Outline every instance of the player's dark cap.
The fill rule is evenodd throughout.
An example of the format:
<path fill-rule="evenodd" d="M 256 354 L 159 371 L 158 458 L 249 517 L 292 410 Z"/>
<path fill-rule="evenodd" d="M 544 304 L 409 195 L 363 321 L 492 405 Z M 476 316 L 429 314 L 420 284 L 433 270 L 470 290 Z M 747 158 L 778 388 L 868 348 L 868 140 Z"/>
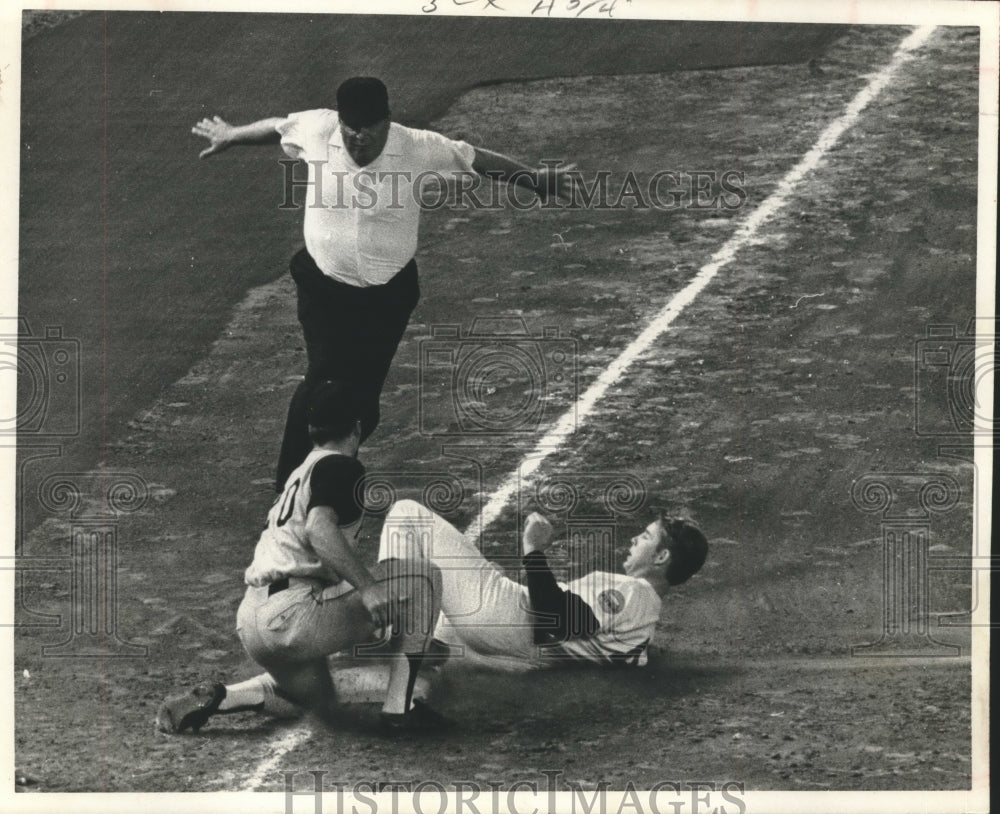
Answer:
<path fill-rule="evenodd" d="M 708 542 L 701 530 L 690 520 L 668 516 L 661 513 L 660 517 L 665 539 L 661 541 L 660 548 L 667 548 L 671 555 L 667 565 L 665 576 L 669 585 L 678 585 L 686 581 L 700 569 L 707 558 Z"/>
<path fill-rule="evenodd" d="M 308 424 L 314 428 L 324 430 L 332 438 L 340 438 L 349 434 L 360 417 L 356 389 L 348 382 L 327 380 L 318 384 L 311 390 L 308 398 L 307 407 Z"/>
<path fill-rule="evenodd" d="M 353 128 L 366 127 L 389 117 L 388 91 L 382 81 L 374 77 L 353 77 L 344 81 L 337 90 L 337 107 L 338 115 L 344 123 Z"/>

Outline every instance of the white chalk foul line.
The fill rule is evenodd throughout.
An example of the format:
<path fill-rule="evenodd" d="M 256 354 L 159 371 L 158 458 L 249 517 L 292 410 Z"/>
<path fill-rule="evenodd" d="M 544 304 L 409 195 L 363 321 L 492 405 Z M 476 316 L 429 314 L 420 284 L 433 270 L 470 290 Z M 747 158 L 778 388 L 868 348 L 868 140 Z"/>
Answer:
<path fill-rule="evenodd" d="M 736 231 L 698 272 L 688 285 L 675 295 L 670 301 L 579 398 L 575 408 L 563 415 L 526 458 L 520 467 L 501 484 L 466 534 L 477 537 L 494 522 L 518 490 L 532 480 L 545 459 L 559 448 L 592 411 L 611 385 L 616 382 L 625 370 L 667 330 L 675 319 L 754 236 L 756 232 L 782 208 L 805 176 L 818 165 L 835 143 L 856 121 L 860 114 L 888 84 L 896 72 L 931 35 L 935 27 L 927 26 L 916 29 L 899 44 L 891 60 L 852 100 L 842 114 L 823 131 L 814 145 L 784 177 L 776 189 L 740 226 Z M 299 724 L 272 745 L 270 758 L 260 764 L 244 785 L 244 790 L 256 790 L 273 777 L 285 756 L 307 740 L 312 732 L 306 724 Z"/>
<path fill-rule="evenodd" d="M 671 325 L 674 320 L 753 237 L 757 231 L 781 209 L 804 177 L 817 166 L 828 151 L 889 82 L 896 71 L 933 32 L 933 25 L 916 29 L 899 45 L 892 59 L 853 99 L 842 114 L 823 131 L 816 143 L 784 177 L 774 192 L 746 219 L 729 239 L 699 271 L 687 286 L 675 295 L 646 328 L 605 370 L 578 400 L 575 410 L 568 411 L 542 439 L 516 472 L 509 476 L 491 498 L 466 535 L 477 537 L 494 522 L 511 499 L 526 483 L 530 482 L 546 457 L 562 446 L 578 425 L 583 422 L 608 389 L 635 360 Z"/>
<path fill-rule="evenodd" d="M 311 728 L 304 722 L 298 724 L 289 730 L 277 741 L 270 745 L 270 757 L 256 767 L 254 772 L 245 782 L 242 791 L 256 791 L 263 787 L 266 782 L 274 780 L 286 755 L 290 753 L 308 740 L 312 733 Z"/>

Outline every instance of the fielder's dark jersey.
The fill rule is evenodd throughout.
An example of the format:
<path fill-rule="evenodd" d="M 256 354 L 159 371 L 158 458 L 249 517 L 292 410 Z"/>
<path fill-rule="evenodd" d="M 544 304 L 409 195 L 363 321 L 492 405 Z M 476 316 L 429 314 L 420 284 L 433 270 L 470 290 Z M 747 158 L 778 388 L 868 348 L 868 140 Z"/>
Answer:
<path fill-rule="evenodd" d="M 316 578 L 328 583 L 329 579 L 317 554 L 307 540 L 306 524 L 309 511 L 316 506 L 330 506 L 338 515 L 340 528 L 350 537 L 358 535 L 363 512 L 362 504 L 364 468 L 356 458 L 326 450 L 314 449 L 288 477 L 285 488 L 269 512 L 266 526 L 256 546 L 252 563 L 244 574 L 247 585 L 262 586 L 285 577 Z"/>

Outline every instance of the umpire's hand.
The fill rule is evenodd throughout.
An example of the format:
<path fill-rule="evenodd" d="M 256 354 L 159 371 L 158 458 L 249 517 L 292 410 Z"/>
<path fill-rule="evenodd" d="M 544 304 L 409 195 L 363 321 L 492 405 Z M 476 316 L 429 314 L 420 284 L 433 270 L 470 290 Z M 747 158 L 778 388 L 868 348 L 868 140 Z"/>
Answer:
<path fill-rule="evenodd" d="M 200 152 L 199 158 L 203 158 L 227 149 L 233 143 L 234 127 L 217 115 L 210 119 L 206 118 L 197 123 L 192 129 L 192 133 L 210 140 L 210 146 Z"/>

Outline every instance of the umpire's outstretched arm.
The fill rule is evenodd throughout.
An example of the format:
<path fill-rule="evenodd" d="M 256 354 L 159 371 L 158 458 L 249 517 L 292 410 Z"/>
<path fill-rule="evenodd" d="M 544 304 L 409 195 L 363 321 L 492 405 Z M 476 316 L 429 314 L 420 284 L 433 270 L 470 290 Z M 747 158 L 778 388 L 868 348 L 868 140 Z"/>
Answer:
<path fill-rule="evenodd" d="M 235 126 L 230 124 L 217 115 L 210 118 L 203 119 L 192 128 L 192 133 L 210 140 L 210 146 L 200 152 L 199 158 L 204 158 L 236 145 L 279 144 L 281 137 L 276 128 L 284 119 L 278 117 L 262 119 L 245 125 Z"/>
<path fill-rule="evenodd" d="M 505 182 L 529 189 L 544 202 L 551 195 L 570 199 L 575 183 L 574 164 L 557 167 L 548 166 L 538 169 L 532 168 L 502 154 L 479 147 L 474 147 L 475 155 L 472 167 L 475 172 L 492 180 Z"/>

